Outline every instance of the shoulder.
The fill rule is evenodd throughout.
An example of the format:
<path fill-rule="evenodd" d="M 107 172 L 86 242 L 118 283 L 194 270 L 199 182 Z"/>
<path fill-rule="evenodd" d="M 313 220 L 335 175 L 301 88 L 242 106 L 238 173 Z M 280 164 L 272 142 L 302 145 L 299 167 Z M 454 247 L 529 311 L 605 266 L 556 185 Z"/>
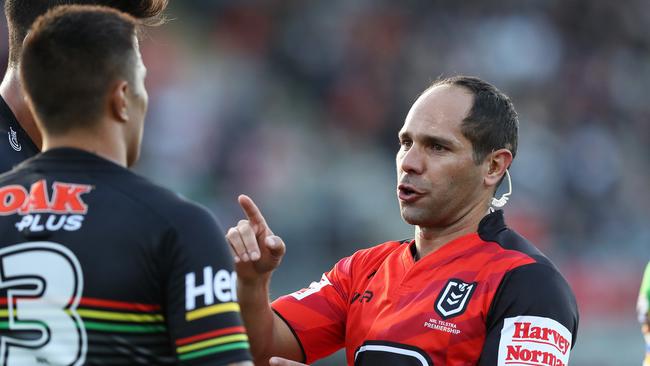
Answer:
<path fill-rule="evenodd" d="M 129 177 L 123 181 L 112 185 L 114 189 L 118 190 L 136 204 L 141 206 L 163 219 L 174 226 L 185 225 L 189 225 L 193 226 L 203 224 L 207 221 L 215 221 L 214 216 L 203 206 L 187 199 L 177 193 L 152 182 L 146 178 L 131 172 Z"/>
<path fill-rule="evenodd" d="M 503 273 L 490 307 L 486 321 L 488 328 L 498 324 L 508 317 L 523 315 L 543 317 L 553 319 L 573 331 L 577 330 L 578 320 L 578 310 L 575 296 L 568 283 L 554 264 L 538 249 L 530 242 L 513 230 L 504 225 L 503 214 L 499 211 L 487 217 L 479 228 L 479 235 L 483 241 L 490 243 L 496 248 L 492 255 L 490 269 L 499 268 Z"/>
<path fill-rule="evenodd" d="M 577 303 L 574 295 L 567 282 L 555 267 L 546 263 L 536 262 L 517 267 L 506 273 L 492 301 L 486 320 L 486 328 L 491 329 L 510 329 L 518 324 L 558 330 L 569 340 L 568 347 L 573 347 L 577 337 L 579 318 Z"/>
<path fill-rule="evenodd" d="M 497 248 L 493 256 L 493 260 L 500 260 L 504 262 L 507 267 L 503 270 L 510 270 L 520 266 L 536 263 L 546 267 L 551 271 L 559 273 L 555 266 L 535 245 L 514 230 L 506 226 L 502 211 L 498 211 L 489 215 L 483 220 L 479 226 L 478 234 L 481 239 L 486 242 L 495 244 Z"/>
<path fill-rule="evenodd" d="M 493 257 L 494 262 L 501 263 L 504 274 L 493 304 L 498 303 L 499 297 L 504 297 L 520 302 L 529 302 L 531 306 L 545 308 L 556 308 L 560 303 L 568 308 L 574 309 L 577 317 L 577 306 L 572 290 L 556 266 L 536 247 L 532 243 L 512 229 L 503 226 L 501 229 L 492 231 L 486 230 L 479 234 L 483 240 L 496 244 L 498 248 Z M 496 265 L 490 267 L 500 267 Z"/>
<path fill-rule="evenodd" d="M 575 310 L 577 316 L 577 307 L 574 295 L 568 283 L 557 269 L 553 266 L 546 263 L 535 262 L 517 267 L 507 272 L 503 279 L 495 300 L 506 299 L 509 301 L 524 302 L 529 303 L 529 309 L 535 312 L 541 312 L 546 313 L 553 312 L 553 309 L 564 308 Z"/>

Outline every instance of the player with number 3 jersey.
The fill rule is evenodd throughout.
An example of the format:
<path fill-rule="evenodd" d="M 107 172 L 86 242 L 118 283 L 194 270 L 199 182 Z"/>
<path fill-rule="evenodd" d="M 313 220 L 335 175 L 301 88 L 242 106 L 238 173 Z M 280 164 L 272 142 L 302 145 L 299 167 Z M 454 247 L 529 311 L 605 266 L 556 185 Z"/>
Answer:
<path fill-rule="evenodd" d="M 213 216 L 205 209 L 151 183 L 127 169 L 137 160 L 147 105 L 144 77 L 146 70 L 142 62 L 137 41 L 137 23 L 132 17 L 106 7 L 66 6 L 56 8 L 37 20 L 24 45 L 20 72 L 30 107 L 44 136 L 43 152 L 0 177 L 0 365 L 251 365 L 248 340 L 240 320 L 235 287 L 236 279 L 227 245 Z"/>

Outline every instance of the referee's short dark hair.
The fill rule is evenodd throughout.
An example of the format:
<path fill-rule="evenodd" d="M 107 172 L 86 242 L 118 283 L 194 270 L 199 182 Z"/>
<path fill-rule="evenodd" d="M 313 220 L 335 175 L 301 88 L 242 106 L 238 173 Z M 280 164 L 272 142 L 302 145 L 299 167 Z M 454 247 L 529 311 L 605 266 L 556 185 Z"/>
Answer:
<path fill-rule="evenodd" d="M 435 81 L 427 90 L 439 85 L 453 85 L 462 87 L 471 92 L 474 97 L 472 108 L 461 124 L 461 130 L 464 136 L 472 143 L 474 159 L 478 165 L 490 152 L 503 148 L 510 150 L 514 158 L 517 152 L 518 138 L 518 117 L 510 98 L 491 84 L 476 77 L 466 76 L 454 76 Z"/>
<path fill-rule="evenodd" d="M 37 18 L 45 13 L 50 9 L 56 6 L 77 4 L 84 5 L 102 5 L 112 7 L 121 11 L 125 12 L 147 24 L 157 24 L 162 22 L 164 18 L 163 13 L 167 6 L 169 0 L 5 0 L 4 8 L 7 21 L 9 40 L 9 64 L 13 66 L 17 66 L 22 48 L 23 41 L 30 27 Z"/>
<path fill-rule="evenodd" d="M 20 71 L 23 87 L 32 104 L 35 115 L 45 132 L 52 134 L 60 134 L 77 127 L 88 127 L 88 123 L 98 120 L 104 112 L 106 98 L 115 82 L 119 80 L 134 82 L 137 58 L 136 50 L 137 42 L 137 20 L 129 15 L 108 7 L 80 5 L 67 5 L 54 8 L 36 20 L 30 33 L 25 42 L 20 65 Z"/>

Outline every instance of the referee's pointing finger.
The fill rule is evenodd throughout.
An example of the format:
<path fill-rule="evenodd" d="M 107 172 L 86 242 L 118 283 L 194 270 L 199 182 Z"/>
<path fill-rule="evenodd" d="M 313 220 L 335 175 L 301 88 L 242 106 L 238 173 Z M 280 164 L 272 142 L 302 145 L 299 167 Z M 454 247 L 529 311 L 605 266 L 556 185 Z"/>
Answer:
<path fill-rule="evenodd" d="M 251 198 L 246 195 L 238 195 L 238 202 L 250 222 L 255 230 L 257 235 L 263 234 L 263 231 L 267 231 L 267 234 L 272 233 L 265 220 L 261 212 Z"/>

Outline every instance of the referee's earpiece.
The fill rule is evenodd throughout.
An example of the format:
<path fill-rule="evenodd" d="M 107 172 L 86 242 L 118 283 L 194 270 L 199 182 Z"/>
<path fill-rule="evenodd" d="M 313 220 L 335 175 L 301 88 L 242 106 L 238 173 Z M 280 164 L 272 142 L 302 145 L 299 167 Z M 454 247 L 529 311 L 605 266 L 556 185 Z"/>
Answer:
<path fill-rule="evenodd" d="M 507 204 L 509 197 L 512 193 L 512 184 L 510 175 L 508 170 L 507 168 L 505 173 L 507 178 L 508 188 L 508 192 L 503 194 L 500 198 L 493 197 L 491 201 L 491 206 L 494 208 L 501 208 L 505 206 Z"/>

